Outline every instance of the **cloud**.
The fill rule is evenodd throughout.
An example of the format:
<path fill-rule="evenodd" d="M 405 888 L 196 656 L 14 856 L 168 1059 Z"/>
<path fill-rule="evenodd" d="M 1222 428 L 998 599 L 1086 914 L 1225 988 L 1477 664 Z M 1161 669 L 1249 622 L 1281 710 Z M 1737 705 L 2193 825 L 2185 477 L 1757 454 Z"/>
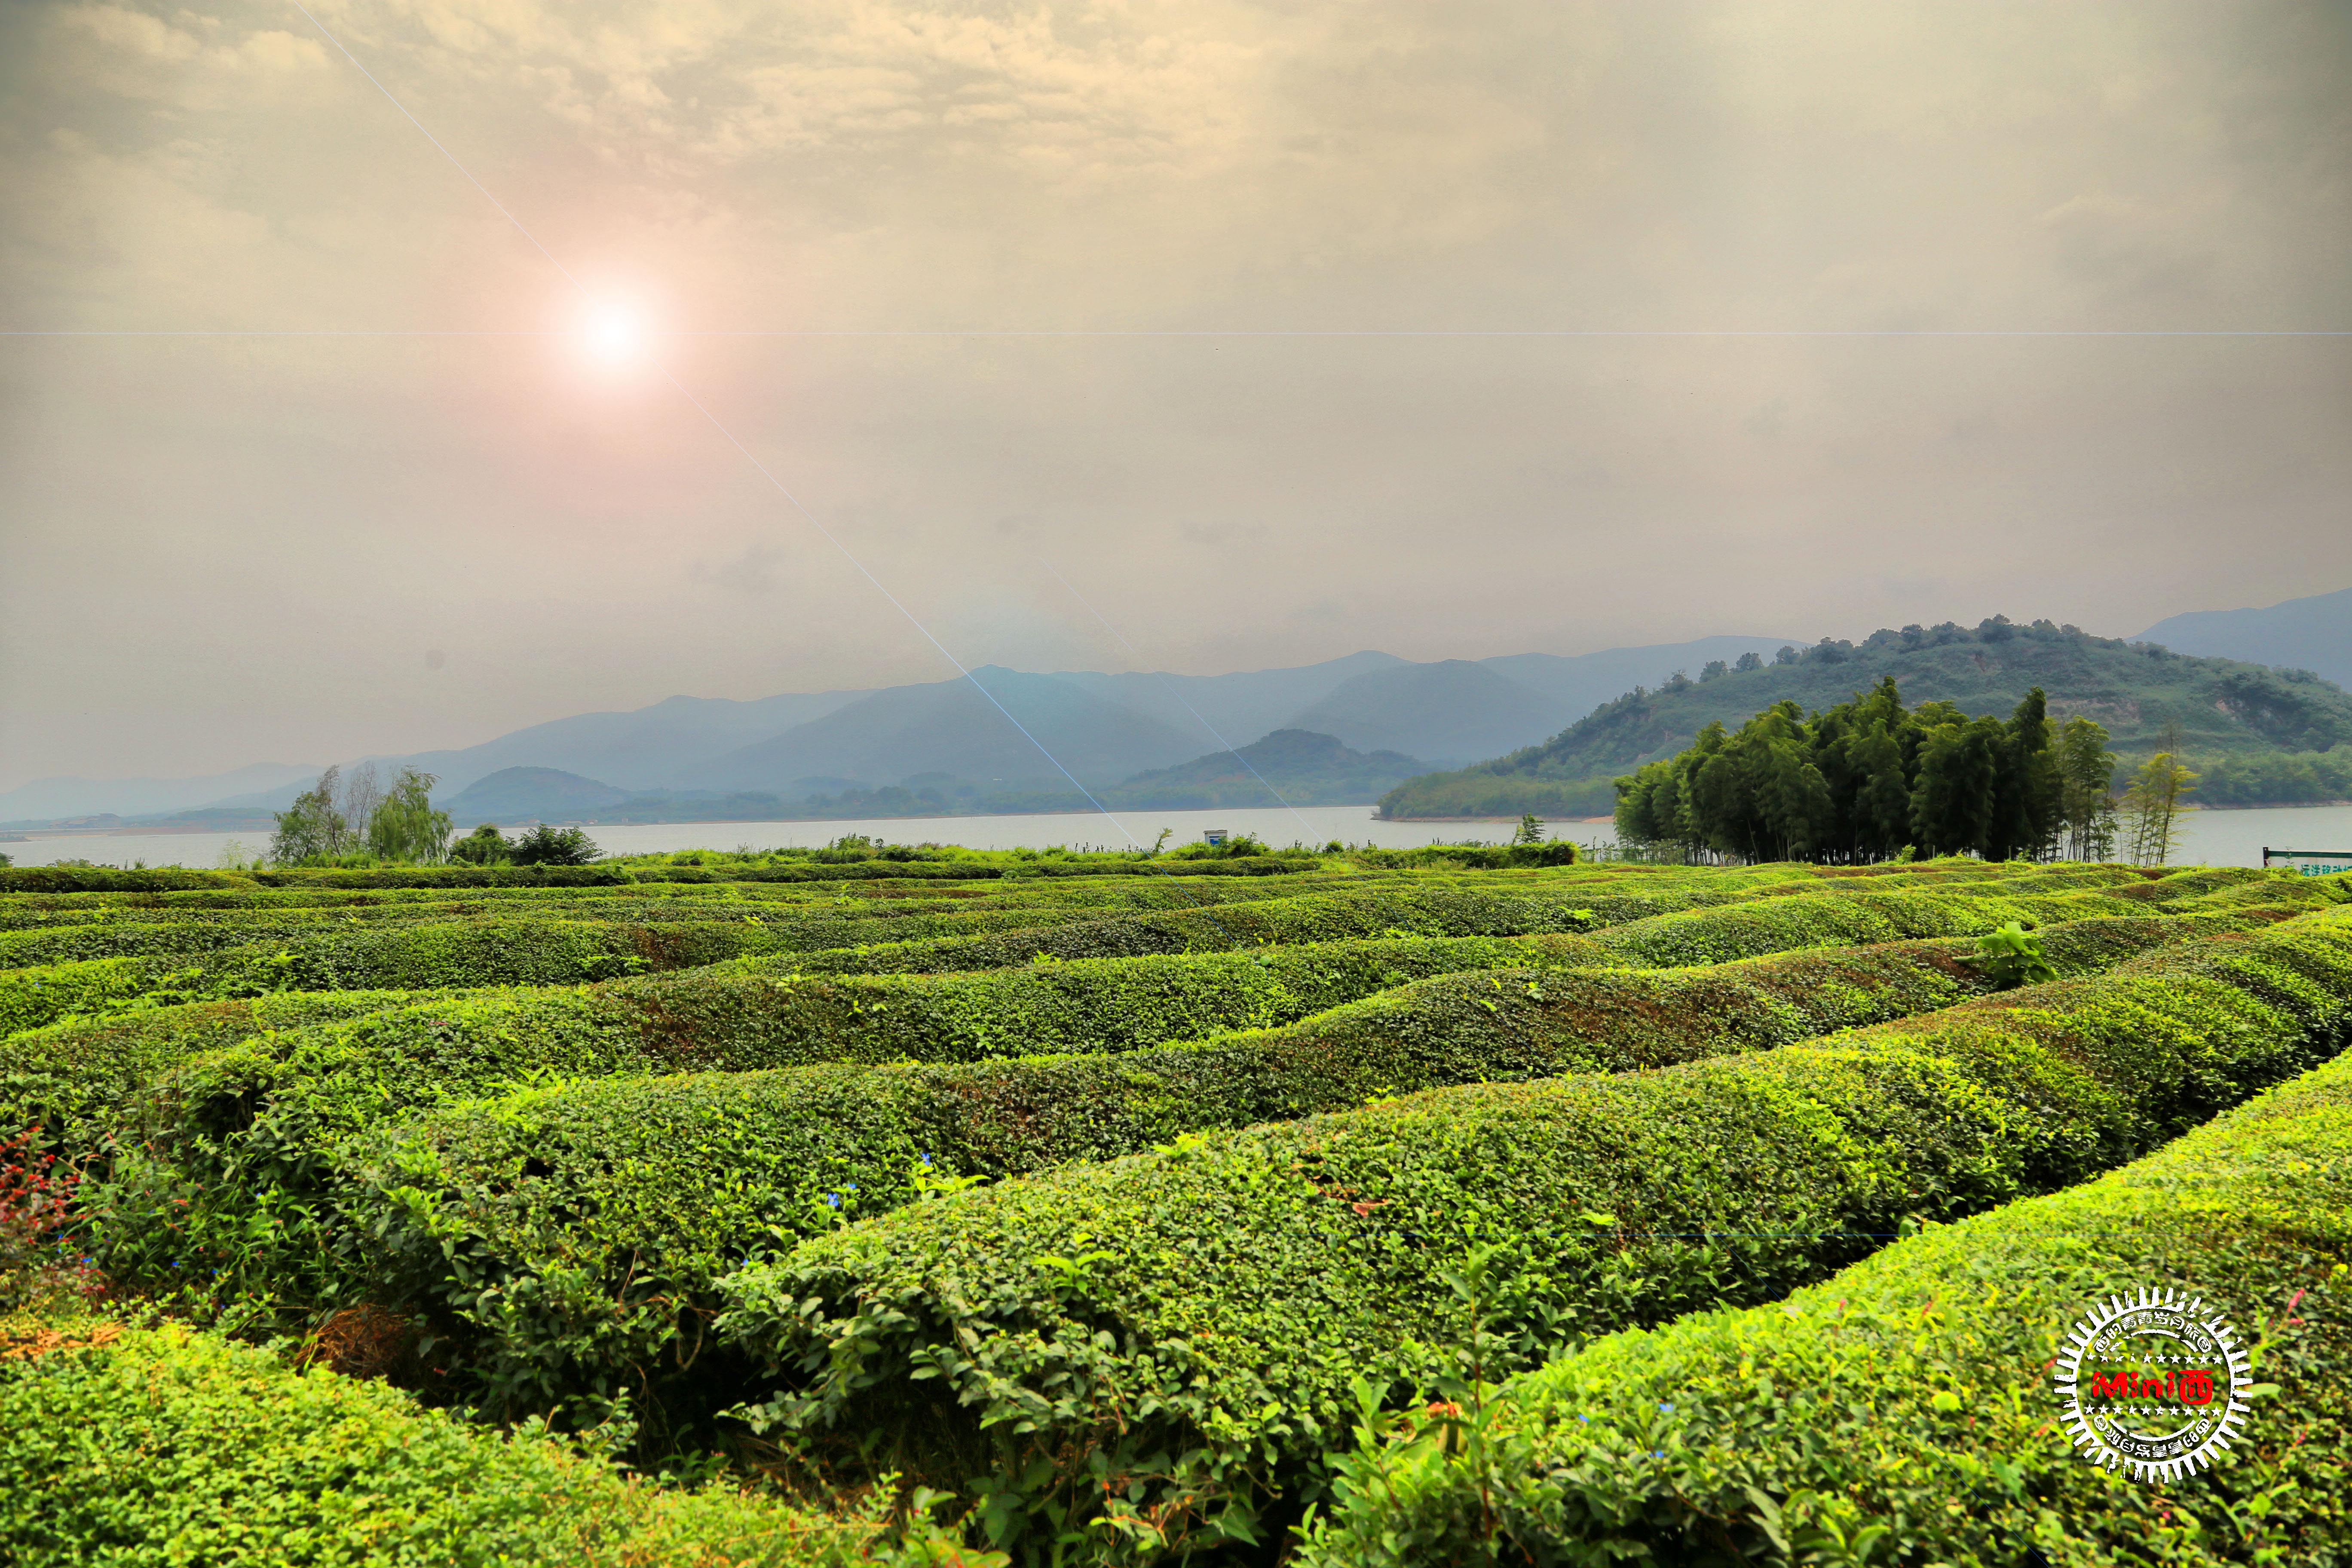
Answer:
<path fill-rule="evenodd" d="M 324 0 L 320 16 L 530 234 L 527 239 L 352 65 L 275 6 L 120 3 L 0 6 L 0 287 L 13 326 L 456 331 L 474 336 L 7 341 L 0 364 L 0 760 L 25 772 L 205 772 L 268 755 L 354 754 L 456 743 L 585 708 L 937 678 L 943 663 L 797 510 L 820 520 L 964 659 L 1110 664 L 1122 656 L 1030 563 L 1052 558 L 1158 666 L 1212 670 L 1306 661 L 1374 645 L 1419 658 L 1589 648 L 1739 629 L 1856 636 L 1884 623 L 2040 614 L 2126 632 L 2219 593 L 2266 603 L 2352 576 L 2347 353 L 2340 340 L 1872 335 L 2351 325 L 2352 35 L 2337 7 L 1948 5 L 1837 0 L 1697 5 L 1501 0 L 1471 12 L 1409 0 L 1024 0 L 1006 5 L 835 0 Z M 566 275 L 639 300 L 661 327 L 660 370 L 593 368 L 560 337 L 579 311 Z M 979 328 L 1139 336 L 748 336 L 775 331 L 915 333 Z"/>

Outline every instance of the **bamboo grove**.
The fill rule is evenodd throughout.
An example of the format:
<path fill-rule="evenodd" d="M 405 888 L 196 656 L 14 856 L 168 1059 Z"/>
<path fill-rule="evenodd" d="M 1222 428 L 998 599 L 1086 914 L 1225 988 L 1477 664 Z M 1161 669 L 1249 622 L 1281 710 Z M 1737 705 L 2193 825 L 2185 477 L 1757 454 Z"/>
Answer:
<path fill-rule="evenodd" d="M 2111 787 L 2116 765 L 2105 728 L 2085 717 L 2053 724 L 2042 689 L 2033 688 L 2008 720 L 1969 715 L 1947 701 L 1928 701 L 1906 710 L 1894 677 L 1849 700 L 1809 716 L 1794 700 L 1774 703 L 1733 731 L 1711 722 L 1685 751 L 1617 780 L 1616 827 L 1622 839 L 1753 861 L 1792 860 L 1847 865 L 1959 853 L 1995 858 L 2109 860 L 2121 849 L 2133 860 L 2161 863 L 2173 847 L 2181 801 L 2195 781 L 2168 747 L 2140 770 L 2119 802 Z"/>

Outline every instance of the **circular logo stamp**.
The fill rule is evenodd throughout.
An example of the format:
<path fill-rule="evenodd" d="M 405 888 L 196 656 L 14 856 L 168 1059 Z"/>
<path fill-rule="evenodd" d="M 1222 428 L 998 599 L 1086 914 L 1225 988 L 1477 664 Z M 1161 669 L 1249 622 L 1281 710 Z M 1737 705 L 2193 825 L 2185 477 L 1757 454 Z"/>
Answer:
<path fill-rule="evenodd" d="M 2135 1296 L 2109 1298 L 2074 1324 L 2055 1363 L 2054 1376 L 2075 1446 L 2093 1461 L 2149 1481 L 2179 1479 L 2204 1468 L 2240 1434 L 2249 1411 L 2250 1363 L 2234 1331 L 2221 1318 L 2177 1290 L 2142 1289 Z"/>

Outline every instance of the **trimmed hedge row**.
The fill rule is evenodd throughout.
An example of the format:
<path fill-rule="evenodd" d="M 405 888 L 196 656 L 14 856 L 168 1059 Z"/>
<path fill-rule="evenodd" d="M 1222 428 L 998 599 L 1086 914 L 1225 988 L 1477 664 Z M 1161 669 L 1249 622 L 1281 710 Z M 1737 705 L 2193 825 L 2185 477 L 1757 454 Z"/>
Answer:
<path fill-rule="evenodd" d="M 542 887 L 618 885 L 635 881 L 634 874 L 616 868 L 592 865 L 582 867 L 418 867 L 358 870 L 327 869 L 255 870 L 230 872 L 167 868 L 132 869 L 64 866 L 0 868 L 0 894 L 160 890 L 266 887 L 364 888 L 371 887 Z"/>
<path fill-rule="evenodd" d="M 1303 888 L 1404 878 L 1352 873 L 1307 873 L 1276 881 L 1230 879 L 1184 883 L 1129 879 L 1069 879 L 1041 882 L 995 881 L 969 886 L 876 882 L 834 886 L 723 882 L 702 884 L 650 883 L 629 887 L 331 889 L 250 888 L 158 892 L 108 892 L 0 896 L 0 927 L 74 923 L 75 919 L 171 919 L 199 911 L 498 910 L 521 913 L 535 906 L 568 912 L 610 910 L 625 917 L 646 908 L 708 911 L 715 907 L 876 912 L 902 907 L 933 910 L 1081 906 L 1185 907 L 1287 896 Z"/>
<path fill-rule="evenodd" d="M 925 973 L 995 968 L 1039 961 L 1209 952 L 1386 935 L 1507 936 L 1580 931 L 1673 909 L 1736 900 L 1738 893 L 1671 890 L 1641 894 L 1597 894 L 1570 882 L 1507 889 L 1450 881 L 1305 895 L 1212 910 L 1171 910 L 990 935 L 926 939 L 810 953 L 794 960 L 793 967 L 810 973 Z"/>
<path fill-rule="evenodd" d="M 799 882 L 888 879 L 913 881 L 1125 876 L 1206 878 L 1277 876 L 1320 868 L 1319 857 L 1286 853 L 1194 862 L 1152 859 L 1130 861 L 866 861 L 834 864 L 791 862 L 762 866 L 647 866 L 641 871 L 613 864 L 538 867 L 442 865 L 353 869 L 301 868 L 226 872 L 167 868 L 133 869 L 91 867 L 0 868 L 0 892 L 145 891 L 179 889 L 235 887 L 357 889 L 611 886 L 640 882 Z"/>
<path fill-rule="evenodd" d="M 37 1028 L 77 1016 L 100 1016 L 145 1005 L 162 1005 L 255 995 L 278 991 L 424 990 L 499 984 L 563 984 L 661 968 L 703 963 L 761 941 L 755 927 L 722 927 L 672 942 L 674 928 L 623 927 L 574 922 L 490 919 L 361 929 L 283 942 L 253 943 L 201 954 L 107 958 L 0 972 L 0 1035 Z"/>
<path fill-rule="evenodd" d="M 1851 887 L 1817 896 L 1758 899 L 1720 907 L 1668 913 L 1599 931 L 1593 940 L 1624 963 L 1667 966 L 1714 963 L 1795 948 L 1981 933 L 2012 921 L 2031 927 L 2052 921 L 2135 915 L 2150 908 L 2146 901 L 2117 897 L 2105 888 L 2045 894 L 1928 889 L 1887 891 Z M 2281 920 L 2323 900 L 2297 898 L 2284 886 L 2274 915 Z M 2231 905 L 2248 910 L 2273 906 Z"/>
<path fill-rule="evenodd" d="M 983 1513 L 1024 1545 L 1100 1517 L 1096 1549 L 1108 1558 L 1256 1537 L 1272 1504 L 1294 1510 L 1321 1489 L 1320 1453 L 1343 1439 L 1359 1414 L 1355 1381 L 1393 1403 L 1448 1373 L 1470 1327 L 1455 1288 L 1475 1255 L 1491 1374 L 1525 1366 L 1559 1344 L 1709 1306 L 1765 1300 L 1864 1256 L 1905 1222 L 1949 1219 L 2109 1168 L 2338 1049 L 2352 1013 L 2352 920 L 2319 915 L 2259 932 L 2156 952 L 2095 979 L 2059 982 L 1801 1046 L 1643 1074 L 1437 1090 L 1351 1113 L 1211 1137 L 1151 1155 L 1052 1172 L 884 1215 L 731 1277 L 721 1339 L 772 1367 L 776 1392 L 743 1413 L 772 1438 L 843 1465 L 898 1464 L 919 1475 L 992 1474 Z"/>
<path fill-rule="evenodd" d="M 108 1133 L 127 1130 L 126 1107 L 131 1095 L 172 1070 L 266 1034 L 290 1031 L 419 1004 L 436 994 L 381 990 L 268 994 L 255 997 L 167 1006 L 47 1026 L 0 1038 L 0 1139 L 36 1123 L 44 1126 L 50 1144 L 87 1153 L 101 1146 Z"/>
<path fill-rule="evenodd" d="M 0 972 L 0 1034 L 40 1026 L 76 1013 L 106 1013 L 146 999 L 173 1002 L 289 989 L 418 989 L 589 982 L 634 972 L 698 967 L 746 954 L 793 953 L 793 957 L 737 964 L 742 973 L 947 973 L 1055 959 L 1213 951 L 1392 934 L 1517 935 L 1637 921 L 1608 940 L 1631 963 L 1670 963 L 1716 960 L 1804 945 L 1981 931 L 2011 919 L 2038 921 L 2147 907 L 2095 890 L 2035 897 L 1991 897 L 1937 889 L 1885 894 L 1842 886 L 1831 891 L 1718 890 L 1706 885 L 1633 894 L 1593 893 L 1564 881 L 1500 888 L 1470 882 L 1382 882 L 1369 887 L 1103 919 L 1090 907 L 966 910 L 891 917 L 816 915 L 606 925 L 517 915 L 343 926 L 282 942 L 251 943 L 180 958 L 100 959 Z M 813 945 L 904 930 L 915 921 L 926 928 L 993 932 L 829 948 Z M 196 926 L 94 927 L 107 942 L 150 932 L 158 944 L 189 941 Z M 2273 883 L 2280 898 L 2325 899 L 2313 879 Z M 1679 920 L 1654 920 L 1659 910 L 1685 911 Z M 19 933 L 55 940 L 71 932 Z"/>
<path fill-rule="evenodd" d="M 499 1568 L 505 1564 L 823 1568 L 873 1563 L 983 1563 L 921 1521 L 910 1546 L 893 1549 L 887 1497 L 845 1515 L 828 1515 L 714 1486 L 689 1491 L 629 1479 L 539 1429 L 498 1436 L 429 1409 L 383 1383 L 291 1368 L 272 1354 L 174 1326 L 142 1330 L 87 1321 L 47 1326 L 17 1319 L 0 1331 L 0 1560 L 26 1568 L 143 1563 Z"/>
<path fill-rule="evenodd" d="M 766 910 L 735 915 L 704 908 L 564 910 L 553 919 L 567 926 L 596 926 L 649 933 L 646 942 L 669 946 L 689 944 L 708 952 L 688 962 L 709 963 L 750 953 L 816 951 L 861 943 L 1028 929 L 1102 918 L 1094 908 L 973 909 L 950 905 L 942 910 L 894 908 L 852 910 Z M 121 956 L 194 956 L 273 941 L 293 946 L 335 938 L 486 920 L 514 923 L 548 917 L 509 908 L 477 913 L 435 907 L 426 910 L 294 912 L 156 921 L 118 920 L 0 932 L 0 969 Z"/>
<path fill-rule="evenodd" d="M 169 960 L 115 958 L 0 972 L 0 1038 L 77 1016 L 94 1016 L 130 1007 L 163 984 L 172 969 Z"/>
<path fill-rule="evenodd" d="M 97 959 L 0 971 L 0 1034 L 38 1027 L 74 1014 L 103 1014 L 148 999 L 166 1004 L 290 990 L 388 989 L 421 990 L 500 985 L 565 985 L 640 973 L 701 967 L 740 956 L 795 952 L 800 942 L 835 939 L 874 928 L 853 921 L 768 923 L 755 919 L 619 924 L 499 915 L 463 920 L 359 925 L 283 941 L 245 943 L 207 952 Z M 928 918 L 970 927 L 1000 922 L 1022 930 L 1057 917 L 1051 911 L 984 911 Z"/>
<path fill-rule="evenodd" d="M 1612 944 L 1630 962 L 1666 964 L 1713 962 L 1799 946 L 1979 932 L 2013 920 L 2031 922 L 2147 911 L 2147 902 L 2118 899 L 2104 884 L 2048 894 L 1979 890 L 1984 887 L 2032 889 L 2061 879 L 2059 874 L 2028 871 L 1996 879 L 1931 873 L 1916 887 L 1861 886 L 1813 878 L 1758 881 L 1699 876 L 1631 891 L 1605 890 L 1567 873 L 1517 886 L 1490 879 L 1387 884 L 1361 892 L 1342 889 L 1258 903 L 1232 910 L 1171 911 L 982 936 L 921 939 L 814 953 L 793 960 L 793 968 L 811 973 L 926 973 L 999 967 L 1046 959 L 1211 951 L 1408 931 L 1434 935 L 1501 935 L 1621 927 Z M 2278 881 L 2283 901 L 2322 902 Z M 1748 912 L 1726 918 L 1718 935 L 1712 912 L 1730 906 Z M 1656 923 L 1664 915 L 1679 915 L 1688 924 Z"/>
<path fill-rule="evenodd" d="M 1774 1307 L 1688 1316 L 1655 1331 L 1623 1332 L 1511 1384 L 1463 1429 L 1410 1415 L 1372 1425 L 1340 1467 L 1329 1519 L 1312 1531 L 1300 1560 L 1308 1568 L 1418 1568 L 1435 1563 L 1723 1560 L 1789 1563 L 1847 1551 L 1897 1563 L 2103 1564 L 2341 1563 L 2352 1541 L 2352 1060 L 2337 1059 L 2097 1182 L 1911 1237 Z M 2145 1289 L 2179 1291 L 2233 1325 L 2252 1349 L 2256 1386 L 2246 1429 L 2208 1471 L 2151 1487 L 2074 1450 L 2048 1369 L 2077 1323 L 2098 1303 Z"/>
<path fill-rule="evenodd" d="M 1527 939 L 1384 939 L 1279 948 L 1251 954 L 1170 955 L 929 976 L 771 977 L 701 970 L 585 987 L 278 994 L 254 1001 L 193 1005 L 49 1028 L 0 1040 L 0 1127 L 46 1121 L 69 1146 L 133 1117 L 124 1097 L 184 1065 L 202 1065 L 170 1089 L 175 1104 L 264 1099 L 316 1078 L 331 1099 L 338 1086 L 391 1084 L 394 1100 L 370 1100 L 375 1114 L 545 1075 L 666 1072 L 686 1068 L 748 1069 L 833 1061 L 971 1060 L 1043 1051 L 1115 1051 L 1297 1019 L 1410 981 L 1465 969 L 1569 967 L 1606 958 L 1581 937 Z M 262 1033 L 365 1016 L 365 1026 L 283 1038 L 224 1056 L 222 1050 Z"/>
<path fill-rule="evenodd" d="M 1988 988 L 1954 942 L 1801 954 L 1691 973 L 1467 973 L 1405 986 L 1289 1026 L 1115 1056 L 1034 1057 L 983 1064 L 605 1079 L 467 1104 L 362 1135 L 335 1163 L 352 1183 L 336 1199 L 373 1258 L 384 1300 L 425 1303 L 459 1337 L 483 1337 L 484 1374 L 500 1404 L 530 1407 L 583 1391 L 602 1397 L 657 1373 L 666 1346 L 698 1337 L 688 1306 L 708 1302 L 715 1276 L 785 1239 L 886 1210 L 944 1184 L 1138 1152 L 1180 1135 L 1356 1107 L 1370 1098 L 1439 1084 L 1630 1068 L 1783 1045 L 1846 1026 L 1944 1005 Z M 2183 922 L 2113 921 L 2053 931 L 2049 949 L 2059 963 L 2086 971 L 2184 935 Z M 1558 936 L 1496 948 L 1582 943 Z"/>
<path fill-rule="evenodd" d="M 698 881 L 792 882 L 875 879 L 925 880 L 968 880 L 1110 877 L 1246 878 L 1291 875 L 1322 868 L 1320 856 L 1281 851 L 1262 856 L 1198 860 L 1151 858 L 1129 861 L 1039 859 L 1022 861 L 909 861 L 878 860 L 834 864 L 790 862 L 755 868 L 724 867 L 648 866 L 640 873 L 647 879 Z"/>
<path fill-rule="evenodd" d="M 184 889 L 251 887 L 246 875 L 172 868 L 131 870 L 109 868 L 51 866 L 33 868 L 0 868 L 0 893 L 57 893 L 84 891 L 155 891 Z"/>

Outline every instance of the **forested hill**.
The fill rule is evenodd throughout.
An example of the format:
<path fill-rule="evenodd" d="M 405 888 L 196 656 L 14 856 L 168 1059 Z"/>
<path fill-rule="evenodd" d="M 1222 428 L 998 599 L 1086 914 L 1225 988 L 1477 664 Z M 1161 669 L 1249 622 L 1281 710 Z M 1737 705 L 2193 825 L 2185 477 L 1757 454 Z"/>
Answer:
<path fill-rule="evenodd" d="M 2156 751 L 2169 723 L 2178 726 L 2185 756 L 2208 774 L 2199 797 L 2210 805 L 2342 798 L 2352 785 L 2352 693 L 2315 675 L 2220 658 L 2184 657 L 2158 646 L 2098 637 L 2042 620 L 2024 626 L 1997 616 L 1970 630 L 1952 625 L 1878 631 L 1859 644 L 1832 639 L 1731 668 L 1712 663 L 1695 679 L 1680 674 L 1654 690 L 1638 687 L 1546 742 L 1465 769 L 1410 778 L 1381 800 L 1381 816 L 1395 818 L 1600 815 L 1612 808 L 1614 777 L 1685 748 L 1710 721 L 1734 727 L 1783 699 L 1822 710 L 1892 674 L 1906 700 L 1944 700 L 1972 714 L 2007 715 L 2033 686 L 2044 689 L 2053 721 L 2086 716 L 2107 727 L 2114 749 L 2128 763 Z"/>

